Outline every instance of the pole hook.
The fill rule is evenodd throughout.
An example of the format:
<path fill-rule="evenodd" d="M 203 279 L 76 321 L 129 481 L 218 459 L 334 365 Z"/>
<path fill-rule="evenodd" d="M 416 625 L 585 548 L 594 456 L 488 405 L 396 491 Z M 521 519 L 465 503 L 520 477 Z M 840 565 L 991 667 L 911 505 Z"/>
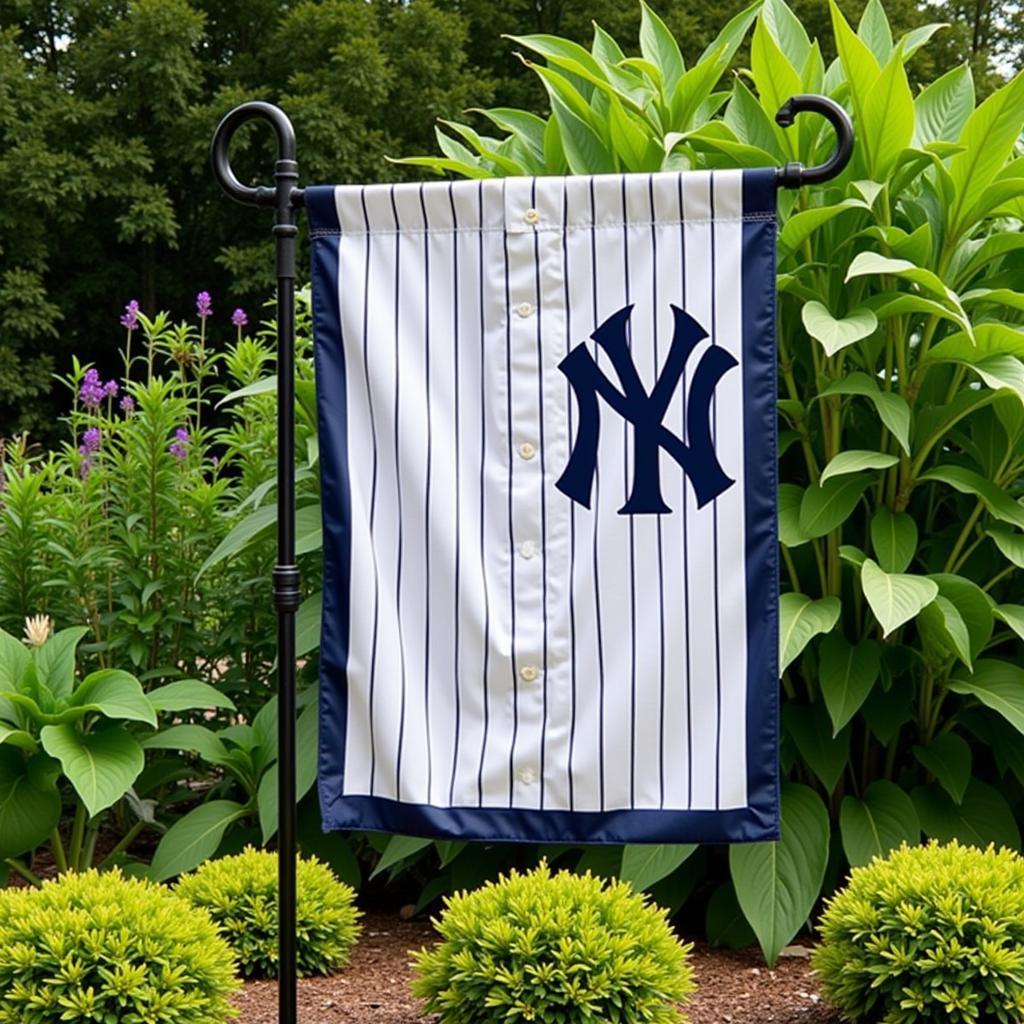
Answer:
<path fill-rule="evenodd" d="M 237 202 L 248 205 L 270 207 L 279 205 L 278 188 L 289 184 L 288 180 L 295 172 L 296 145 L 294 127 L 282 109 L 265 101 L 249 101 L 231 110 L 221 121 L 214 134 L 211 149 L 211 160 L 215 178 L 227 194 Z M 274 127 L 278 143 L 278 157 L 275 168 L 278 185 L 272 187 L 242 185 L 230 165 L 229 150 L 231 141 L 237 129 L 244 123 L 254 119 L 264 119 Z M 291 186 L 285 205 L 295 207 L 303 206 L 303 189 Z"/>
<path fill-rule="evenodd" d="M 801 94 L 792 97 L 780 108 L 775 117 L 776 123 L 785 128 L 791 126 L 798 114 L 806 112 L 818 113 L 830 122 L 836 133 L 836 147 L 830 157 L 821 165 L 806 167 L 798 162 L 791 162 L 776 170 L 777 187 L 796 189 L 804 185 L 824 183 L 836 177 L 844 170 L 852 155 L 854 144 L 854 130 L 849 116 L 839 104 L 827 97 L 814 94 Z"/>

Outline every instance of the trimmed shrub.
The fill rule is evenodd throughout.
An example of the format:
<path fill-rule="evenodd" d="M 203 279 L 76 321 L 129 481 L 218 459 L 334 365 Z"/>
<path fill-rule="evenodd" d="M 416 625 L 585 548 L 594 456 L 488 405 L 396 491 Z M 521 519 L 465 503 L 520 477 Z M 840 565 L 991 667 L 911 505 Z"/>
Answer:
<path fill-rule="evenodd" d="M 206 913 L 189 907 L 165 888 L 145 880 L 124 878 L 119 871 L 101 873 L 67 874 L 36 889 L 8 889 L 0 892 L 0 1023 L 5 1024 L 54 1024 L 61 1021 L 131 1022 L 151 1024 L 222 1024 L 236 1014 L 227 999 L 238 987 L 232 954 Z"/>
<path fill-rule="evenodd" d="M 826 996 L 852 1020 L 868 1019 L 898 1024 L 940 1020 L 944 1022 L 1018 1022 L 1024 1019 L 1024 860 L 1010 849 L 963 847 L 955 841 L 946 846 L 903 847 L 852 872 L 847 886 L 828 901 L 820 926 L 823 941 L 812 957 Z"/>
<path fill-rule="evenodd" d="M 441 918 L 433 922 L 444 939 L 437 947 L 413 953 L 417 975 L 412 988 L 446 1024 L 484 1024 L 529 1021 L 551 1024 L 615 1021 L 625 1024 L 677 1024 L 686 1020 L 675 1004 L 685 1001 L 694 988 L 687 955 L 691 947 L 681 944 L 668 924 L 667 914 L 623 882 L 607 883 L 591 874 L 577 875 L 562 871 L 553 876 L 544 862 L 536 869 L 523 875 L 515 871 L 471 893 L 461 893 L 447 899 Z"/>
<path fill-rule="evenodd" d="M 243 974 L 252 977 L 275 977 L 278 963 L 277 855 L 247 847 L 242 853 L 209 862 L 190 875 L 182 877 L 175 891 L 192 905 L 206 909 L 233 950 Z M 297 867 L 297 965 L 300 976 L 329 973 L 345 964 L 360 931 L 353 888 L 339 881 L 327 866 L 312 858 L 300 858 Z"/>

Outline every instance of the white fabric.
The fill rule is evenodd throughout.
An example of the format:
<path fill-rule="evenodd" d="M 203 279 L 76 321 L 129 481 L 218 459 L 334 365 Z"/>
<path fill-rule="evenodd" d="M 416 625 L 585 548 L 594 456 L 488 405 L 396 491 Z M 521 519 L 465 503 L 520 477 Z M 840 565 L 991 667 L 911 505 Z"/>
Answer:
<path fill-rule="evenodd" d="M 700 510 L 678 464 L 661 451 L 661 490 L 671 515 L 619 515 L 632 481 L 631 426 L 603 401 L 594 507 L 587 509 L 554 487 L 568 461 L 579 416 L 569 383 L 557 366 L 571 348 L 585 342 L 608 379 L 618 386 L 617 374 L 589 336 L 607 317 L 632 303 L 631 356 L 649 393 L 673 337 L 672 304 L 683 307 L 711 335 L 692 353 L 663 423 L 683 438 L 683 396 L 706 347 L 720 345 L 741 363 L 742 177 L 738 171 L 710 174 L 668 174 L 337 187 L 336 202 L 340 227 L 338 293 L 346 365 L 352 544 L 344 792 L 437 806 L 574 810 L 743 808 L 747 801 L 746 660 L 742 366 L 725 373 L 716 390 L 714 428 L 718 460 L 735 484 Z"/>

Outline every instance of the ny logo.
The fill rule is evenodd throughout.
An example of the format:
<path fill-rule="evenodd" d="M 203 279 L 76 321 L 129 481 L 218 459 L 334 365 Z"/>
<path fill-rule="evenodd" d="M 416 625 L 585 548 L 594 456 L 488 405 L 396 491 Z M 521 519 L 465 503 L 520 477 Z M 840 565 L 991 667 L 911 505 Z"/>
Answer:
<path fill-rule="evenodd" d="M 674 327 L 672 342 L 660 374 L 648 395 L 633 363 L 626 335 L 633 307 L 629 305 L 609 317 L 590 335 L 608 356 L 619 379 L 621 391 L 608 380 L 584 344 L 579 344 L 558 364 L 574 391 L 579 414 L 579 423 L 568 464 L 555 486 L 570 498 L 589 509 L 597 458 L 600 427 L 599 394 L 617 414 L 633 426 L 633 481 L 630 495 L 618 514 L 664 514 L 673 511 L 663 501 L 660 488 L 660 449 L 664 449 L 680 466 L 693 485 L 698 509 L 714 499 L 734 483 L 719 465 L 711 434 L 710 406 L 717 383 L 738 362 L 722 347 L 711 346 L 700 359 L 686 395 L 686 442 L 671 432 L 662 423 L 692 351 L 708 335 L 688 313 L 673 305 Z"/>

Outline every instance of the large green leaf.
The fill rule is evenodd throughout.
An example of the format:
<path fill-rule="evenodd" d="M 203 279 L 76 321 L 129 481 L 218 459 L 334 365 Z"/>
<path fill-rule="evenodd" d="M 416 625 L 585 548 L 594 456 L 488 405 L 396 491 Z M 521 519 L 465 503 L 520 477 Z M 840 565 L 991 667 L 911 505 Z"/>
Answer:
<path fill-rule="evenodd" d="M 7 691 L 16 691 L 20 689 L 21 682 L 31 657 L 26 646 L 14 637 L 0 629 L 0 692 Z"/>
<path fill-rule="evenodd" d="M 37 744 L 31 733 L 0 721 L 0 745 L 6 744 L 16 747 L 33 754 L 37 749 Z"/>
<path fill-rule="evenodd" d="M 1020 135 L 1024 118 L 1024 72 L 1020 72 L 1004 86 L 991 94 L 969 117 L 957 141 L 964 147 L 964 151 L 953 158 L 950 164 L 949 171 L 955 194 L 955 203 L 949 214 L 953 229 L 965 227 L 970 223 L 972 210 L 986 189 L 1006 163 Z"/>
<path fill-rule="evenodd" d="M 827 465 L 822 472 L 820 482 L 823 487 L 828 480 L 834 477 L 865 471 L 884 469 L 899 463 L 897 455 L 867 450 L 851 449 L 837 454 Z"/>
<path fill-rule="evenodd" d="M 75 671 L 75 653 L 78 644 L 88 631 L 88 627 L 73 627 L 54 634 L 36 651 L 34 660 L 37 678 L 58 701 L 66 700 L 71 694 L 74 685 Z"/>
<path fill-rule="evenodd" d="M 883 65 L 891 56 L 893 49 L 893 42 L 890 25 L 880 0 L 868 0 L 858 25 L 857 34 L 868 46 L 878 62 Z"/>
<path fill-rule="evenodd" d="M 323 597 L 322 591 L 318 591 L 303 600 L 296 614 L 296 655 L 301 657 L 318 648 L 320 640 L 322 601 Z"/>
<path fill-rule="evenodd" d="M 124 796 L 144 767 L 144 753 L 138 742 L 121 725 L 111 724 L 84 735 L 73 725 L 45 726 L 41 731 L 41 741 L 45 751 L 60 761 L 65 774 L 83 802 L 90 816 L 97 814 Z"/>
<path fill-rule="evenodd" d="M 192 870 L 215 854 L 228 827 L 246 815 L 248 810 L 239 803 L 228 800 L 212 800 L 197 807 L 174 823 L 161 840 L 154 854 L 148 874 L 155 881 L 162 881 Z"/>
<path fill-rule="evenodd" d="M 304 709 L 297 719 L 296 728 L 296 799 L 301 800 L 316 781 L 317 753 L 318 708 L 314 703 Z M 264 842 L 268 840 L 278 829 L 278 765 L 274 762 L 260 779 L 257 796 L 258 811 Z"/>
<path fill-rule="evenodd" d="M 1011 604 L 997 605 L 993 610 L 993 615 L 1008 626 L 1020 638 L 1024 641 L 1024 606 Z"/>
<path fill-rule="evenodd" d="M 879 674 L 880 660 L 878 645 L 873 641 L 865 639 L 853 646 L 838 632 L 833 632 L 824 638 L 819 647 L 819 680 L 823 697 L 833 724 L 833 735 L 838 734 L 860 708 L 870 693 Z"/>
<path fill-rule="evenodd" d="M 222 709 L 235 710 L 235 704 L 230 698 L 208 683 L 193 679 L 181 679 L 150 691 L 146 695 L 152 708 L 158 711 L 180 711 L 198 709 Z"/>
<path fill-rule="evenodd" d="M 892 782 L 880 778 L 865 789 L 862 799 L 852 796 L 844 797 L 840 812 L 840 828 L 844 851 L 852 868 L 867 864 L 876 856 L 883 856 L 903 843 L 914 845 L 919 841 L 921 828 L 913 801 L 905 792 Z"/>
<path fill-rule="evenodd" d="M 803 489 L 795 484 L 785 483 L 779 485 L 778 492 L 778 528 L 780 541 L 788 547 L 794 548 L 806 543 L 810 538 L 803 534 L 799 526 L 799 512 L 803 496 Z"/>
<path fill-rule="evenodd" d="M 21 752 L 9 746 L 0 745 L 0 860 L 21 855 L 32 850 L 46 839 L 61 818 L 61 799 L 59 790 L 51 778 L 40 772 L 33 772 L 30 765 Z"/>
<path fill-rule="evenodd" d="M 833 394 L 844 395 L 860 395 L 872 402 L 880 419 L 908 455 L 910 451 L 911 410 L 906 401 L 898 395 L 882 390 L 874 379 L 862 372 L 856 371 L 832 383 L 819 393 L 819 397 L 826 397 Z"/>
<path fill-rule="evenodd" d="M 155 727 L 157 723 L 155 712 L 136 677 L 120 669 L 102 669 L 88 675 L 72 694 L 70 705 L 97 711 L 108 718 L 141 721 Z"/>
<path fill-rule="evenodd" d="M 268 505 L 255 510 L 235 525 L 218 545 L 201 566 L 197 575 L 201 576 L 210 568 L 240 552 L 261 536 L 268 533 L 276 522 L 276 505 Z M 304 536 L 314 532 L 320 528 L 322 521 L 321 508 L 319 502 L 299 507 L 296 511 L 296 536 Z"/>
<path fill-rule="evenodd" d="M 774 40 L 763 19 L 759 19 L 755 26 L 751 44 L 751 69 L 762 107 L 772 117 L 789 98 L 802 92 L 802 81 L 799 73 Z M 795 139 L 790 142 L 786 136 L 792 155 L 796 156 Z"/>
<path fill-rule="evenodd" d="M 861 40 L 849 25 L 835 0 L 829 0 L 833 29 L 837 50 L 848 85 L 856 123 L 858 127 L 864 123 L 866 100 L 881 73 L 881 66 L 867 44 Z"/>
<path fill-rule="evenodd" d="M 735 888 L 729 880 L 715 890 L 708 902 L 705 919 L 705 932 L 707 940 L 711 945 L 733 949 L 745 948 L 756 942 L 756 937 L 745 918 L 736 896 Z"/>
<path fill-rule="evenodd" d="M 780 841 L 732 845 L 729 850 L 730 869 L 738 900 L 746 918 L 753 929 L 769 964 L 774 965 L 779 954 L 808 918 L 820 891 L 828 859 L 829 839 L 828 814 L 819 797 L 808 787 L 787 782 L 782 789 L 782 828 Z"/>
<path fill-rule="evenodd" d="M 972 756 L 970 747 L 964 739 L 957 734 L 949 732 L 937 736 L 925 747 L 915 745 L 913 749 L 917 760 L 935 777 L 957 804 L 961 803 L 971 778 Z"/>
<path fill-rule="evenodd" d="M 1001 715 L 1024 735 L 1024 669 L 1005 661 L 996 659 L 982 659 L 975 664 L 973 674 L 958 673 L 948 681 L 949 689 L 959 694 L 973 696 Z"/>
<path fill-rule="evenodd" d="M 855 197 L 849 197 L 836 204 L 823 206 L 815 206 L 796 212 L 788 218 L 779 233 L 779 247 L 794 253 L 813 233 L 839 215 L 854 209 L 865 210 L 869 209 L 868 205 L 862 200 Z M 803 316 L 806 327 L 808 322 L 805 304 Z M 737 92 L 741 87 L 741 80 L 737 79 L 736 86 Z M 809 326 L 808 331 L 813 337 L 818 337 Z M 827 323 L 823 327 L 829 329 Z M 762 144 L 762 149 L 768 147 Z M 824 346 L 824 340 L 819 338 Z"/>
<path fill-rule="evenodd" d="M 970 635 L 966 624 L 957 607 L 947 598 L 940 593 L 918 614 L 917 621 L 926 652 L 937 657 L 940 662 L 951 655 L 956 657 L 969 668 L 971 667 L 971 652 Z"/>
<path fill-rule="evenodd" d="M 831 597 L 814 600 L 802 594 L 788 593 L 780 597 L 780 662 L 779 669 L 780 675 L 803 650 L 815 635 L 828 632 L 835 626 L 841 611 L 839 598 Z"/>
<path fill-rule="evenodd" d="M 940 785 L 936 783 L 913 790 L 912 796 L 923 830 L 928 836 L 945 843 L 957 839 L 963 843 L 984 848 L 990 843 L 1007 847 L 1015 851 L 1020 851 L 1020 834 L 1010 806 L 999 791 L 976 779 L 972 779 L 960 804 L 955 803 Z"/>
<path fill-rule="evenodd" d="M 409 857 L 414 855 L 432 845 L 433 840 L 415 837 L 396 835 L 391 835 L 383 852 L 370 877 L 371 879 Z"/>
<path fill-rule="evenodd" d="M 900 278 L 914 284 L 944 302 L 958 302 L 956 296 L 937 274 L 926 268 L 919 267 L 907 260 L 888 257 L 878 253 L 867 251 L 858 254 L 851 263 L 846 275 L 846 281 L 862 276 L 874 276 L 883 275 Z"/>
<path fill-rule="evenodd" d="M 806 537 L 815 538 L 830 533 L 844 523 L 856 507 L 863 493 L 875 478 L 866 472 L 858 475 L 847 474 L 828 480 L 822 485 L 811 485 L 804 492 L 799 513 L 799 529 Z"/>
<path fill-rule="evenodd" d="M 658 15 L 646 3 L 641 0 L 641 24 L 639 38 L 642 55 L 657 67 L 661 74 L 667 95 L 671 95 L 685 70 L 683 58 L 675 38 Z"/>
<path fill-rule="evenodd" d="M 863 109 L 863 121 L 858 124 L 859 141 L 865 148 L 867 165 L 871 179 L 884 182 L 901 152 L 910 144 L 914 131 L 915 116 L 913 95 L 908 82 L 901 53 L 894 51 L 865 98 Z"/>
<path fill-rule="evenodd" d="M 877 510 L 870 523 L 870 533 L 872 545 L 876 559 L 881 568 L 887 572 L 896 573 L 903 573 L 912 561 L 917 548 L 918 531 L 915 520 L 905 512 L 893 513 L 889 508 L 882 506 Z"/>
<path fill-rule="evenodd" d="M 821 344 L 827 355 L 831 357 L 843 349 L 860 341 L 874 333 L 878 325 L 878 320 L 874 312 L 865 308 L 859 308 L 848 313 L 841 319 L 835 318 L 821 302 L 813 300 L 804 304 L 802 311 L 802 320 L 807 333 Z"/>
<path fill-rule="evenodd" d="M 882 627 L 883 636 L 887 636 L 896 629 L 915 616 L 939 594 L 939 587 L 933 580 L 920 576 L 886 573 L 871 559 L 866 559 L 862 565 L 860 577 L 861 587 L 876 619 Z"/>
<path fill-rule="evenodd" d="M 1024 534 L 1015 532 L 1004 527 L 994 526 L 987 529 L 986 533 L 992 538 L 999 550 L 1005 558 L 1019 568 L 1024 568 Z"/>
<path fill-rule="evenodd" d="M 172 726 L 144 739 L 142 745 L 144 749 L 173 750 L 197 754 L 205 760 L 216 765 L 223 765 L 227 763 L 228 749 L 216 733 L 207 727 L 196 724 L 183 724 Z"/>
<path fill-rule="evenodd" d="M 662 879 L 668 876 L 689 858 L 698 847 L 694 845 L 642 844 L 624 846 L 620 879 L 630 882 L 637 891 L 645 891 Z"/>
<path fill-rule="evenodd" d="M 962 493 L 977 497 L 991 514 L 1002 521 L 1010 523 L 1020 528 L 1024 528 L 1024 507 L 1009 494 L 996 484 L 974 471 L 962 466 L 954 465 L 942 465 L 920 474 L 919 481 L 936 481 L 945 483 Z"/>
<path fill-rule="evenodd" d="M 849 758 L 850 744 L 850 728 L 845 728 L 833 737 L 827 711 L 821 703 L 806 705 L 789 702 L 783 708 L 783 722 L 786 732 L 792 739 L 802 759 L 818 778 L 829 794 L 834 792 L 843 774 Z"/>
<path fill-rule="evenodd" d="M 1024 358 L 1024 331 L 1006 324 L 998 323 L 982 323 L 975 327 L 972 338 L 962 331 L 955 332 L 932 347 L 928 354 L 928 360 L 961 362 L 969 365 L 992 356 L 1007 355 Z"/>
<path fill-rule="evenodd" d="M 993 603 L 986 593 L 974 582 L 964 577 L 954 574 L 939 573 L 929 575 L 938 585 L 940 595 L 950 601 L 960 613 L 969 635 L 971 659 L 977 658 L 990 639 L 994 626 Z"/>

